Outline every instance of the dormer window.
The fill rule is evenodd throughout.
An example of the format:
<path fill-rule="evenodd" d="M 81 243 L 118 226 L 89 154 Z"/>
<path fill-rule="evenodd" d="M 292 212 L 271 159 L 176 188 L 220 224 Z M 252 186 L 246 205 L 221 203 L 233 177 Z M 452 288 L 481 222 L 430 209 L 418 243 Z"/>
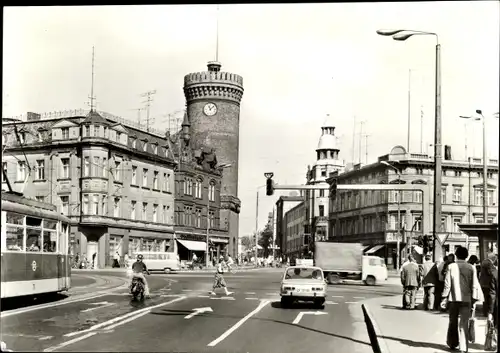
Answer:
<path fill-rule="evenodd" d="M 94 136 L 97 137 L 99 136 L 99 126 L 94 126 Z"/>
<path fill-rule="evenodd" d="M 62 139 L 65 140 L 69 139 L 69 128 L 62 128 Z"/>
<path fill-rule="evenodd" d="M 38 142 L 43 142 L 43 136 L 41 132 L 39 131 L 37 134 Z"/>
<path fill-rule="evenodd" d="M 131 142 L 132 148 L 136 148 L 137 143 L 137 139 L 136 138 L 132 138 L 132 144 Z"/>
<path fill-rule="evenodd" d="M 121 135 L 123 135 L 119 132 L 117 132 L 116 135 L 116 140 L 117 142 L 121 142 Z"/>
<path fill-rule="evenodd" d="M 90 126 L 85 126 L 85 136 L 90 137 Z"/>
<path fill-rule="evenodd" d="M 154 154 L 156 155 L 158 151 L 158 146 L 157 144 L 153 144 L 153 154 Z"/>
<path fill-rule="evenodd" d="M 106 127 L 104 127 L 104 136 L 102 137 L 107 138 L 108 136 L 108 128 Z"/>
<path fill-rule="evenodd" d="M 21 144 L 24 144 L 26 141 L 26 133 L 24 131 L 20 131 L 18 135 L 19 135 L 19 139 Z"/>
<path fill-rule="evenodd" d="M 162 148 L 164 156 L 167 157 L 168 157 L 168 147 L 164 147 Z"/>
<path fill-rule="evenodd" d="M 146 153 L 147 149 L 147 140 L 144 140 L 143 143 L 143 151 L 145 151 Z"/>

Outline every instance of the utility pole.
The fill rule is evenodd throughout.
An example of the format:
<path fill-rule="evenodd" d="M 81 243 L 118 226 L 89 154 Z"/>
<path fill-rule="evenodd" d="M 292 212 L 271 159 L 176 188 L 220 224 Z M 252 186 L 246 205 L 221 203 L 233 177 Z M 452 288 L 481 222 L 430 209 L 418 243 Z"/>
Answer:
<path fill-rule="evenodd" d="M 149 133 L 150 125 L 150 110 L 151 102 L 153 101 L 152 96 L 152 95 L 156 94 L 156 90 L 152 90 L 145 93 L 141 94 L 141 97 L 147 97 L 147 99 L 144 103 L 146 104 L 147 117 L 146 118 L 146 128 Z"/>
<path fill-rule="evenodd" d="M 355 144 L 356 136 L 355 132 L 356 122 L 356 116 L 354 116 L 353 121 L 353 128 L 352 145 L 352 160 L 353 166 L 355 163 Z"/>
<path fill-rule="evenodd" d="M 412 69 L 409 69 L 408 84 L 408 107 L 407 128 L 408 129 L 407 134 L 407 153 L 410 153 L 410 139 L 411 119 L 411 73 Z"/>
<path fill-rule="evenodd" d="M 130 110 L 134 110 L 137 111 L 137 122 L 140 127 L 141 121 L 141 110 L 144 110 L 144 108 L 137 108 L 133 109 Z"/>
<path fill-rule="evenodd" d="M 360 124 L 360 130 L 359 137 L 360 135 L 359 144 L 359 162 L 361 165 L 362 161 L 361 157 L 362 153 L 362 139 L 363 125 L 365 122 L 366 121 L 361 121 Z"/>
<path fill-rule="evenodd" d="M 368 164 L 368 137 L 372 135 L 365 134 L 364 136 L 365 138 L 365 163 Z"/>
<path fill-rule="evenodd" d="M 90 100 L 90 111 L 93 112 L 95 107 L 94 100 L 95 102 L 94 89 L 94 64 L 95 56 L 94 45 L 92 48 L 92 61 L 91 80 L 91 92 L 89 97 L 88 97 Z"/>
<path fill-rule="evenodd" d="M 420 124 L 421 122 L 420 131 L 420 153 L 423 154 L 423 126 L 424 116 L 423 107 L 421 104 L 421 115 Z"/>

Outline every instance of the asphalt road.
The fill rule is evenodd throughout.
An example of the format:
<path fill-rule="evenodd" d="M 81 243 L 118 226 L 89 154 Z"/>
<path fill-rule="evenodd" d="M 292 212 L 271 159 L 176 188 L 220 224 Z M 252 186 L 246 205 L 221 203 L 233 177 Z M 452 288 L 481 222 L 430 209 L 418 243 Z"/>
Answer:
<path fill-rule="evenodd" d="M 79 272 L 79 276 L 115 278 L 114 287 L 96 289 L 95 284 L 87 284 L 84 279 L 80 279 L 81 289 L 86 288 L 87 294 L 78 294 L 59 301 L 42 305 L 3 311 L 1 319 L 1 339 L 14 351 L 76 351 L 225 352 L 309 352 L 372 352 L 359 303 L 366 299 L 399 294 L 401 290 L 399 286 L 386 285 L 370 287 L 359 284 L 346 284 L 329 286 L 327 302 L 323 311 L 302 303 L 290 309 L 281 309 L 279 301 L 279 287 L 282 271 L 263 271 L 241 272 L 225 275 L 229 290 L 235 292 L 227 298 L 220 289 L 216 296 L 210 296 L 213 274 L 153 274 L 147 277 L 153 297 L 142 302 L 133 302 L 122 284 L 126 274 L 114 272 L 99 272 L 98 276 L 90 272 Z"/>

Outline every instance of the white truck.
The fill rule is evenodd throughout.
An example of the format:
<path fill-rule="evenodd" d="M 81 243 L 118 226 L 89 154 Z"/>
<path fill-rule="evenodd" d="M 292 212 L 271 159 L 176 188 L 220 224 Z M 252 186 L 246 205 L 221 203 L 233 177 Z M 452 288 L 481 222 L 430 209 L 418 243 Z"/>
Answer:
<path fill-rule="evenodd" d="M 383 259 L 375 256 L 367 256 L 363 255 L 363 246 L 358 243 L 320 242 L 315 242 L 314 262 L 315 266 L 320 267 L 323 271 L 324 276 L 329 284 L 336 284 L 346 279 L 363 281 L 367 285 L 373 285 L 382 283 L 386 281 L 388 277 L 388 273 Z"/>

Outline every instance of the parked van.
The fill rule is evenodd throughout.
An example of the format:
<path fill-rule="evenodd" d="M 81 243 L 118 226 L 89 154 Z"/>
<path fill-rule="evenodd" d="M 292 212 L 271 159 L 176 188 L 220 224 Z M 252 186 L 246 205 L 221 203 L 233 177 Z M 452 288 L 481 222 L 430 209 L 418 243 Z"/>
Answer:
<path fill-rule="evenodd" d="M 147 267 L 149 271 L 163 271 L 168 274 L 173 271 L 179 271 L 181 267 L 180 262 L 177 258 L 177 254 L 173 252 L 151 252 L 137 252 L 136 255 L 143 254 L 143 261 Z"/>

